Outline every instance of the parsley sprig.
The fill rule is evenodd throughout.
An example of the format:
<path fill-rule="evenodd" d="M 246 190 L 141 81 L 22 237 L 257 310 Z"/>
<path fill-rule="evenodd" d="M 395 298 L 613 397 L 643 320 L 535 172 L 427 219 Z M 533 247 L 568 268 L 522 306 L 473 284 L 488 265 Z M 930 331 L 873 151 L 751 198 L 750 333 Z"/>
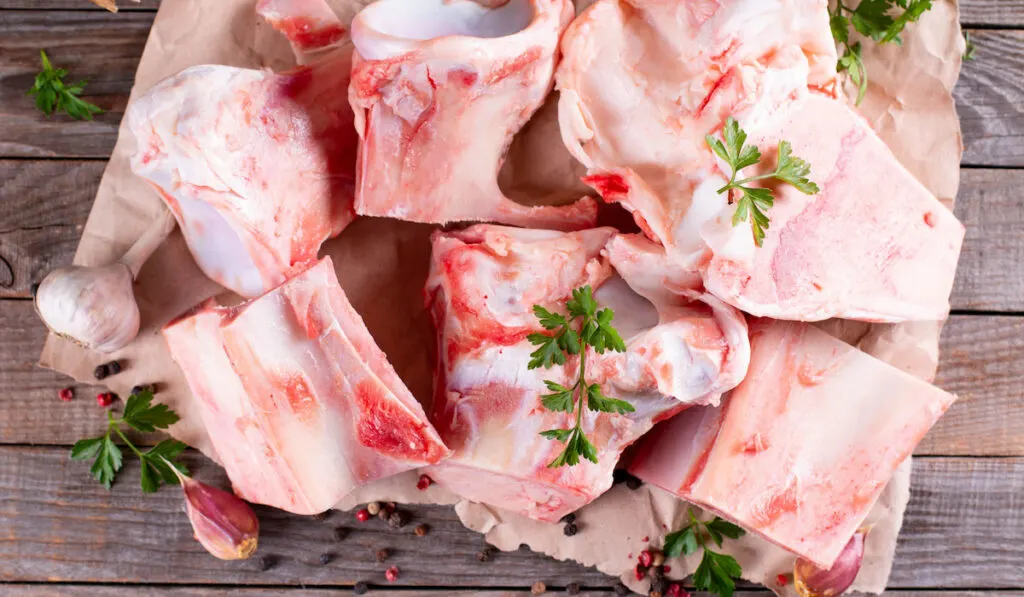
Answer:
<path fill-rule="evenodd" d="M 787 141 L 781 141 L 778 146 L 778 162 L 774 171 L 765 174 L 736 180 L 741 170 L 759 163 L 761 159 L 761 152 L 756 146 L 746 144 L 747 134 L 731 116 L 727 119 L 723 132 L 724 143 L 710 135 L 706 136 L 707 143 L 716 154 L 728 163 L 732 171 L 729 182 L 716 192 L 721 193 L 737 190 L 740 195 L 732 220 L 733 226 L 749 220 L 756 245 L 762 247 L 765 234 L 770 225 L 770 219 L 765 212 L 774 205 L 773 189 L 745 186 L 754 181 L 772 179 L 789 184 L 806 194 L 817 194 L 821 189 L 809 179 L 810 165 L 804 160 L 792 155 L 792 145 Z"/>
<path fill-rule="evenodd" d="M 663 551 L 666 557 L 677 557 L 682 554 L 692 555 L 699 549 L 703 549 L 703 554 L 700 564 L 693 574 L 694 585 L 698 590 L 705 591 L 725 597 L 731 597 L 735 590 L 735 582 L 742 575 L 742 568 L 734 557 L 714 551 L 709 544 L 709 539 L 720 548 L 725 538 L 737 539 L 746 533 L 742 528 L 719 517 L 706 522 L 700 521 L 690 509 L 688 513 L 689 523 L 681 529 L 666 536 Z"/>
<path fill-rule="evenodd" d="M 40 51 L 43 68 L 42 72 L 37 74 L 33 85 L 26 95 L 35 95 L 35 102 L 38 109 L 49 117 L 56 111 L 63 111 L 73 118 L 80 120 L 92 120 L 94 114 L 103 112 L 99 107 L 83 100 L 79 96 L 84 89 L 85 80 L 69 85 L 65 84 L 63 80 L 68 73 L 67 69 L 53 67 L 45 51 Z"/>
<path fill-rule="evenodd" d="M 851 43 L 850 25 L 859 33 L 879 43 L 903 43 L 900 35 L 908 24 L 916 21 L 926 12 L 932 8 L 933 0 L 861 0 L 855 9 L 840 0 L 830 12 L 830 24 L 833 35 L 842 52 L 837 67 L 838 72 L 847 72 L 851 81 L 858 87 L 857 106 L 862 102 L 868 88 L 868 77 L 862 58 L 862 46 L 860 42 Z"/>
<path fill-rule="evenodd" d="M 596 448 L 585 435 L 581 425 L 584 400 L 589 410 L 622 414 L 636 410 L 629 402 L 604 396 L 599 383 L 588 384 L 586 380 L 586 351 L 588 347 L 601 354 L 607 351 L 625 352 L 625 344 L 618 332 L 611 324 L 615 313 L 609 308 L 599 309 L 590 285 L 572 290 L 572 297 L 566 304 L 568 317 L 535 305 L 533 311 L 544 329 L 553 333 L 532 333 L 527 339 L 538 348 L 532 353 L 528 369 L 545 368 L 565 364 L 569 355 L 579 355 L 578 378 L 571 388 L 549 380 L 543 382 L 551 393 L 540 397 L 544 407 L 557 412 L 576 413 L 575 425 L 568 429 L 553 429 L 541 432 L 541 436 L 565 444 L 564 450 L 547 466 L 554 468 L 579 464 L 581 456 L 596 464 L 598 460 Z"/>
<path fill-rule="evenodd" d="M 140 432 L 147 433 L 166 428 L 179 420 L 180 416 L 164 404 L 152 404 L 154 394 L 150 389 L 130 396 L 120 418 L 115 418 L 113 412 L 108 411 L 108 425 L 105 433 L 98 437 L 80 440 L 72 447 L 71 458 L 75 460 L 94 459 L 91 471 L 95 479 L 109 489 L 123 464 L 122 449 L 112 440 L 115 433 L 142 462 L 141 485 L 144 492 L 151 493 L 158 490 L 162 483 L 177 484 L 178 480 L 171 466 L 187 476 L 188 470 L 185 465 L 175 460 L 187 446 L 181 442 L 169 439 L 160 442 L 144 453 L 130 441 L 121 429 L 122 423 Z"/>

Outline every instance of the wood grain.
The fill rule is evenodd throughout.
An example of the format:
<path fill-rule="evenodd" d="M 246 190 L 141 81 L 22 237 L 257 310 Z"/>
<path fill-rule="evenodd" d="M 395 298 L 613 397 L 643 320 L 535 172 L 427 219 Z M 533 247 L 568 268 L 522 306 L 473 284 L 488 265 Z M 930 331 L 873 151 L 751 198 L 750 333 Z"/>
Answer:
<path fill-rule="evenodd" d="M 970 32 L 976 47 L 976 60 L 964 63 L 961 77 L 954 91 L 963 132 L 965 149 L 963 163 L 972 165 L 1018 167 L 1024 166 L 1024 31 L 991 31 L 978 30 Z"/>
<path fill-rule="evenodd" d="M 1017 27 L 1024 27 L 1024 4 L 1018 1 L 1010 0 L 960 0 L 961 22 L 969 27 L 984 26 Z"/>
<path fill-rule="evenodd" d="M 5 11 L 0 14 L 0 156 L 65 157 L 94 157 L 107 158 L 112 150 L 139 59 L 155 13 L 149 12 L 126 12 L 118 14 L 89 10 L 56 12 L 38 11 Z M 75 121 L 62 114 L 47 117 L 36 109 L 33 100 L 25 95 L 40 68 L 40 49 L 46 50 L 53 65 L 69 69 L 68 81 L 89 80 L 83 98 L 107 111 L 92 121 Z"/>
<path fill-rule="evenodd" d="M 262 522 L 260 554 L 276 556 L 275 566 L 260 573 L 256 561 L 224 562 L 209 557 L 191 537 L 191 529 L 181 511 L 181 494 L 172 487 L 144 497 L 136 486 L 138 471 L 132 459 L 111 493 L 91 481 L 84 463 L 67 461 L 65 449 L 42 447 L 0 447 L 0 579 L 12 581 L 102 582 L 269 585 L 302 583 L 305 587 L 351 585 L 359 581 L 383 583 L 383 569 L 392 564 L 402 569 L 399 586 L 523 587 L 540 580 L 557 587 L 575 581 L 590 587 L 608 587 L 612 582 L 600 572 L 568 562 L 560 562 L 522 550 L 496 554 L 490 562 L 480 564 L 475 556 L 485 545 L 481 536 L 463 529 L 450 507 L 409 506 L 415 522 L 431 525 L 427 537 L 416 537 L 412 525 L 394 531 L 378 520 L 358 524 L 350 514 L 334 513 L 323 522 L 259 507 Z M 1014 588 L 1024 586 L 1024 546 L 1019 539 L 1024 530 L 1024 517 L 1019 516 L 1024 488 L 1024 459 L 993 459 L 925 458 L 914 460 L 914 494 L 909 507 L 890 586 L 894 588 Z M 190 465 L 199 479 L 222 485 L 226 482 L 221 471 L 207 461 L 190 456 Z M 373 554 L 382 547 L 394 551 L 386 564 L 378 563 Z M 336 526 L 345 526 L 350 532 L 340 543 L 332 537 Z M 336 558 L 324 566 L 317 562 L 322 552 Z"/>
<path fill-rule="evenodd" d="M 95 597 L 100 590 L 103 597 L 220 597 L 224 594 L 224 588 L 178 587 L 153 587 L 139 586 L 119 587 L 108 585 L 67 585 L 51 586 L 9 584 L 2 587 L 7 597 Z M 231 589 L 230 596 L 235 597 L 276 597 L 283 594 L 289 597 L 324 597 L 352 594 L 347 590 L 290 588 L 281 587 L 269 588 L 239 588 Z M 438 597 L 442 595 L 453 597 L 533 597 L 529 591 L 503 590 L 478 590 L 458 591 L 447 588 L 404 590 L 399 594 L 403 597 Z M 883 593 L 880 597 L 951 597 L 950 592 L 913 590 L 891 590 Z M 955 597 L 1024 597 L 1024 591 L 957 591 Z M 767 597 L 774 594 L 767 590 L 737 591 L 733 597 Z M 608 589 L 598 590 L 584 590 L 579 597 L 609 597 Z M 562 594 L 562 587 L 551 586 L 545 595 Z M 374 586 L 370 595 L 379 595 L 388 587 Z"/>
<path fill-rule="evenodd" d="M 105 164 L 97 161 L 69 160 L 0 160 L 0 297 L 28 298 L 30 286 L 52 268 L 70 263 Z M 951 302 L 954 309 L 1011 312 L 1024 311 L 1024 237 L 1020 232 L 1024 227 L 1024 171 L 988 169 L 965 169 L 956 213 L 968 229 Z"/>
<path fill-rule="evenodd" d="M 106 11 L 88 0 L 0 0 L 0 10 L 7 9 L 30 10 L 83 10 Z M 161 0 L 142 0 L 138 2 L 131 0 L 116 0 L 120 11 L 155 11 L 159 6 Z"/>

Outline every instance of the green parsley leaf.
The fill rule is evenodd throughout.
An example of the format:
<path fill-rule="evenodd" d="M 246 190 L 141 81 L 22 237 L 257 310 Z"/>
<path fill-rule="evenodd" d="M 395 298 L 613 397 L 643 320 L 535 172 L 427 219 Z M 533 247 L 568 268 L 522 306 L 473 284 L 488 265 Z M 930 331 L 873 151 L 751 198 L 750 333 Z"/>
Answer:
<path fill-rule="evenodd" d="M 543 327 L 548 330 L 555 330 L 568 325 L 568 323 L 564 316 L 550 311 L 539 305 L 534 305 L 533 311 L 542 326 Z"/>
<path fill-rule="evenodd" d="M 670 558 L 677 557 L 681 555 L 691 555 L 696 552 L 699 547 L 697 536 L 697 528 L 693 525 L 689 525 L 680 530 L 666 535 L 663 550 L 664 555 Z"/>
<path fill-rule="evenodd" d="M 753 239 L 758 247 L 762 246 L 766 231 L 770 225 L 770 219 L 765 212 L 774 205 L 773 191 L 769 188 L 746 186 L 750 182 L 773 178 L 780 182 L 787 183 L 808 194 L 819 193 L 818 185 L 809 180 L 810 166 L 805 160 L 792 155 L 792 145 L 786 141 L 780 142 L 778 150 L 778 162 L 774 171 L 770 173 L 736 180 L 741 170 L 758 162 L 762 155 L 755 145 L 746 145 L 747 135 L 739 126 L 738 122 L 730 116 L 726 121 L 723 131 L 724 144 L 710 135 L 706 137 L 707 143 L 715 153 L 727 161 L 732 172 L 728 183 L 720 189 L 718 193 L 737 191 L 739 196 L 732 221 L 734 226 L 746 221 L 750 223 Z"/>
<path fill-rule="evenodd" d="M 587 388 L 587 404 L 589 409 L 594 411 L 621 414 L 635 412 L 635 408 L 628 402 L 621 400 L 607 397 L 602 392 L 600 384 L 594 383 Z"/>
<path fill-rule="evenodd" d="M 715 541 L 717 545 L 721 546 L 723 536 L 732 539 L 738 539 L 747 533 L 742 528 L 720 517 L 717 517 L 703 525 Z"/>
<path fill-rule="evenodd" d="M 597 303 L 593 296 L 592 289 L 589 285 L 572 290 L 572 297 L 567 303 L 567 308 L 571 317 L 587 317 L 593 315 L 597 308 Z"/>
<path fill-rule="evenodd" d="M 86 82 L 82 81 L 67 86 L 63 80 L 68 74 L 67 69 L 54 69 L 45 51 L 40 51 L 43 70 L 36 75 L 33 85 L 26 94 L 35 96 L 35 102 L 38 109 L 49 117 L 56 111 L 63 111 L 73 118 L 81 120 L 92 120 L 94 114 L 103 112 L 99 107 L 80 99 Z"/>
<path fill-rule="evenodd" d="M 548 439 L 557 441 L 564 443 L 569 439 L 574 432 L 574 430 L 568 429 L 553 429 L 541 432 L 540 435 Z"/>
<path fill-rule="evenodd" d="M 964 32 L 965 47 L 965 51 L 962 57 L 963 61 L 973 61 L 976 57 L 976 47 L 972 39 L 969 30 Z"/>
<path fill-rule="evenodd" d="M 735 590 L 735 579 L 740 577 L 742 570 L 737 561 L 731 556 L 714 552 L 705 547 L 704 553 L 701 561 L 693 576 L 693 580 L 695 588 L 725 597 L 732 597 Z"/>
<path fill-rule="evenodd" d="M 536 333 L 531 333 L 527 338 L 530 343 L 539 347 L 530 355 L 531 359 L 528 365 L 528 369 L 545 368 L 549 368 L 555 364 L 560 365 L 566 363 L 566 356 L 559 344 L 557 338 L 546 334 Z"/>
<path fill-rule="evenodd" d="M 666 557 L 677 557 L 682 554 L 692 555 L 701 547 L 704 552 L 700 563 L 693 575 L 693 583 L 697 589 L 726 597 L 731 597 L 735 590 L 735 580 L 741 577 L 742 569 L 734 557 L 710 550 L 707 541 L 709 537 L 716 545 L 721 546 L 725 537 L 735 539 L 745 535 L 743 529 L 719 517 L 707 522 L 701 522 L 690 509 L 688 515 L 690 522 L 680 530 L 666 535 L 663 550 Z"/>
<path fill-rule="evenodd" d="M 541 397 L 542 404 L 549 410 L 559 412 L 572 412 L 575 402 L 572 388 L 568 388 L 546 379 L 545 383 L 547 387 L 552 393 Z"/>
<path fill-rule="evenodd" d="M 141 432 L 152 432 L 158 429 L 165 429 L 179 421 L 180 417 L 165 404 L 151 405 L 154 397 L 152 390 L 146 390 L 137 394 L 133 394 L 126 403 L 122 417 L 124 423 Z"/>
<path fill-rule="evenodd" d="M 188 470 L 183 464 L 174 461 L 186 447 L 184 443 L 168 439 L 160 442 L 148 451 L 142 454 L 142 475 L 141 484 L 144 492 L 149 493 L 158 491 L 161 481 L 168 484 L 178 484 L 179 480 L 171 468 L 172 466 L 184 475 L 188 475 Z"/>
<path fill-rule="evenodd" d="M 848 72 L 850 79 L 858 89 L 858 95 L 855 103 L 858 105 L 862 102 L 866 94 L 868 87 L 868 83 L 866 71 L 862 58 L 862 47 L 859 41 L 851 46 L 847 47 L 845 53 L 840 57 L 837 69 L 840 72 Z"/>
<path fill-rule="evenodd" d="M 93 464 L 90 470 L 94 478 L 109 490 L 117 473 L 122 468 L 123 460 L 121 449 L 111 440 L 109 435 L 105 435 L 102 439 Z"/>
<path fill-rule="evenodd" d="M 102 446 L 105 436 L 100 437 L 80 440 L 73 445 L 70 456 L 73 460 L 87 460 L 96 456 L 99 452 Z"/>

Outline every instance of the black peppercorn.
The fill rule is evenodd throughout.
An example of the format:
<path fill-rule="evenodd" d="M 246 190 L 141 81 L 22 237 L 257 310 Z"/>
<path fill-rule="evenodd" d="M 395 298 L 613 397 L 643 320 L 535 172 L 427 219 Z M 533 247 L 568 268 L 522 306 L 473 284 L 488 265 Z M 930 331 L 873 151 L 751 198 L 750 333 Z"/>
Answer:
<path fill-rule="evenodd" d="M 102 380 L 106 378 L 110 375 L 109 368 L 107 364 L 100 364 L 95 367 L 93 373 L 96 380 Z"/>
<path fill-rule="evenodd" d="M 666 591 L 667 587 L 667 582 L 662 572 L 661 574 L 657 574 L 652 578 L 650 590 L 653 592 L 657 592 L 662 594 Z"/>
<path fill-rule="evenodd" d="M 268 570 L 272 568 L 276 565 L 277 561 L 276 557 L 268 554 L 269 555 L 262 555 L 257 557 L 255 561 L 256 566 L 259 571 L 264 571 Z"/>
<path fill-rule="evenodd" d="M 578 531 L 578 526 L 573 523 L 569 523 L 564 526 L 563 531 L 564 535 L 568 537 L 574 536 Z"/>
<path fill-rule="evenodd" d="M 614 586 L 614 591 L 617 596 L 621 597 L 625 597 L 631 594 L 632 592 L 627 586 L 620 581 L 618 581 Z"/>
<path fill-rule="evenodd" d="M 425 524 L 419 524 L 415 529 L 415 534 L 420 537 L 427 535 L 429 533 L 430 527 Z"/>
<path fill-rule="evenodd" d="M 478 561 L 483 562 L 488 562 L 491 560 L 492 552 L 492 548 L 485 548 L 477 554 Z"/>
<path fill-rule="evenodd" d="M 325 565 L 329 564 L 332 559 L 332 555 L 328 553 L 323 553 L 319 556 L 318 560 L 321 565 Z"/>
<path fill-rule="evenodd" d="M 388 523 L 391 528 L 396 529 L 400 528 L 406 525 L 408 521 L 408 515 L 404 512 L 395 510 L 388 518 Z"/>
<path fill-rule="evenodd" d="M 369 587 L 367 583 L 363 581 L 359 581 L 354 585 L 353 590 L 354 594 L 361 595 L 365 594 L 369 591 Z"/>
<path fill-rule="evenodd" d="M 566 590 L 569 595 L 579 595 L 581 592 L 581 584 L 574 582 L 570 583 L 566 586 Z"/>
<path fill-rule="evenodd" d="M 335 540 L 340 541 L 344 539 L 348 534 L 348 529 L 344 527 L 340 526 L 334 529 L 333 534 Z"/>
<path fill-rule="evenodd" d="M 387 509 L 386 509 L 382 507 L 378 512 L 377 516 L 380 520 L 384 521 L 388 521 L 390 514 Z"/>
<path fill-rule="evenodd" d="M 117 375 L 122 371 L 122 367 L 119 361 L 115 360 L 106 364 L 107 368 L 110 375 Z"/>
<path fill-rule="evenodd" d="M 560 518 L 558 522 L 565 524 L 570 523 L 574 523 L 577 517 L 575 513 L 569 513 Z"/>
<path fill-rule="evenodd" d="M 385 562 L 388 558 L 390 554 L 387 549 L 381 549 L 376 552 L 376 560 L 379 562 Z"/>

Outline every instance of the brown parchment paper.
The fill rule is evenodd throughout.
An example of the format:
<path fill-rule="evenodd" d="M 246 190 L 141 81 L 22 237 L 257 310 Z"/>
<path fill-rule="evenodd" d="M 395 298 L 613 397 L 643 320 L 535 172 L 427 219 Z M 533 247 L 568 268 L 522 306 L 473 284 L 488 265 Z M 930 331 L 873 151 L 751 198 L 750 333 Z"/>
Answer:
<path fill-rule="evenodd" d="M 959 185 L 960 131 L 951 93 L 959 73 L 963 45 L 955 0 L 938 0 L 934 8 L 904 34 L 904 46 L 865 44 L 865 59 L 872 83 L 861 110 L 907 168 L 951 209 Z M 650 543 L 656 546 L 685 516 L 686 504 L 659 490 L 645 486 L 633 491 L 618 485 L 578 513 L 582 532 L 574 538 L 564 538 L 560 526 L 538 522 L 482 505 L 465 502 L 436 485 L 425 491 L 415 490 L 415 471 L 360 488 L 337 506 L 344 509 L 378 498 L 410 503 L 454 504 L 463 523 L 503 550 L 515 549 L 524 543 L 539 552 L 592 565 L 640 590 L 647 586 L 631 577 L 636 555 Z M 345 292 L 403 379 L 421 401 L 430 402 L 433 338 L 422 295 L 429 257 L 430 226 L 363 217 L 323 247 L 332 256 Z M 132 97 L 148 90 L 154 83 L 191 65 L 210 63 L 280 70 L 295 64 L 288 43 L 254 14 L 255 0 L 163 0 L 139 65 Z M 170 433 L 216 459 L 181 373 L 170 358 L 159 331 L 167 321 L 204 299 L 225 292 L 196 268 L 179 233 L 175 232 L 144 266 L 135 288 L 144 324 L 138 340 L 112 356 L 127 363 L 125 372 L 108 380 L 111 389 L 123 395 L 136 383 L 158 383 L 159 397 L 183 416 Z M 134 140 L 123 125 L 75 257 L 75 264 L 96 265 L 114 262 L 134 243 L 163 206 L 148 185 L 131 174 L 127 160 L 134 150 Z M 560 143 L 554 94 L 513 143 L 499 182 L 509 195 L 528 201 L 570 197 L 585 190 L 577 180 L 583 172 Z M 942 321 L 882 326 L 851 322 L 826 322 L 822 327 L 871 354 L 924 379 L 934 378 Z M 866 559 L 854 589 L 878 593 L 885 588 L 910 490 L 910 462 L 902 466 L 872 511 Z M 794 595 L 791 588 L 775 586 L 775 575 L 792 570 L 793 556 L 749 534 L 741 540 L 727 542 L 725 550 L 738 558 L 749 581 L 762 582 L 781 595 Z M 93 353 L 50 334 L 39 363 L 85 382 L 94 367 L 112 357 Z M 346 23 L 369 0 L 329 0 Z M 695 568 L 697 561 L 670 561 L 673 578 L 682 578 Z M 226 294 L 221 301 L 238 300 Z"/>

